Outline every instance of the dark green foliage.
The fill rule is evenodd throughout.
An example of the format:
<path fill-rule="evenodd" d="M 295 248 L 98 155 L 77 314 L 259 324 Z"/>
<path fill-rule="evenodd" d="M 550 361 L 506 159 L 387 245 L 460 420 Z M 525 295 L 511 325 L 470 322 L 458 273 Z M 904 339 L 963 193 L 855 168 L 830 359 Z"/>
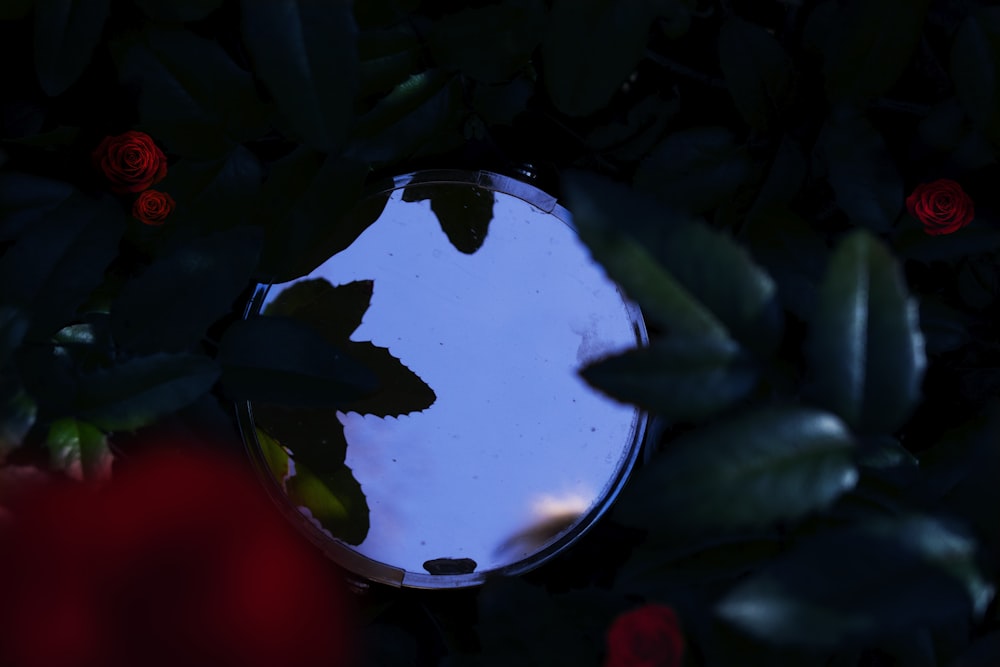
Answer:
<path fill-rule="evenodd" d="M 352 339 L 379 285 L 364 281 L 340 285 L 303 277 L 349 246 L 380 216 L 388 197 L 368 194 L 386 176 L 448 168 L 527 174 L 565 208 L 591 256 L 644 312 L 651 342 L 575 369 L 598 392 L 656 415 L 646 452 L 611 511 L 572 550 L 524 578 L 499 578 L 462 598 L 429 596 L 432 619 L 418 630 L 382 615 L 381 598 L 419 592 L 376 592 L 360 600 L 380 647 L 371 664 L 597 666 L 607 661 L 605 633 L 619 613 L 649 602 L 672 606 L 682 622 L 686 666 L 991 667 L 1000 662 L 995 588 L 1000 577 L 1000 411 L 1000 202 L 1000 13 L 994 3 L 944 0 L 355 0 L 0 0 L 0 484 L 0 529 L 11 476 L 39 466 L 60 477 L 101 479 L 113 459 L 153 435 L 196 439 L 211 431 L 239 443 L 230 419 L 235 401 L 253 414 L 259 451 L 277 485 L 320 526 L 347 544 L 362 544 L 375 517 L 347 462 L 343 412 L 400 420 L 435 405 L 436 392 L 385 348 Z M 177 202 L 162 226 L 147 226 L 129 215 L 138 193 L 113 195 L 91 154 L 103 137 L 145 131 L 167 155 L 167 176 L 153 186 Z M 443 232 L 460 252 L 476 254 L 489 238 L 497 197 L 485 188 L 422 188 L 419 174 L 403 190 L 407 201 L 427 200 Z M 974 202 L 975 220 L 950 234 L 930 235 L 904 202 L 915 187 L 939 179 L 956 180 Z M 266 312 L 247 316 L 246 302 L 271 282 Z M 430 567 L 469 567 L 460 556 Z"/>

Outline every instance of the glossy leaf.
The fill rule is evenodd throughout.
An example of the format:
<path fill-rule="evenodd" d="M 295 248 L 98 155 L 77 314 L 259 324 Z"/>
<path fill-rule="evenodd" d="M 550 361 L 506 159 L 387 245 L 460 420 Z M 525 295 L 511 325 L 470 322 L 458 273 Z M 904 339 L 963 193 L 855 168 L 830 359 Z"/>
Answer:
<path fill-rule="evenodd" d="M 615 2 L 607 0 L 555 0 L 552 5 L 549 28 L 542 46 L 542 64 L 545 87 L 554 104 L 561 112 L 574 116 L 584 116 L 596 112 L 607 104 L 643 57 L 653 16 L 643 2 Z"/>
<path fill-rule="evenodd" d="M 359 235 L 378 218 L 386 199 L 371 198 L 358 206 L 358 199 L 369 170 L 368 164 L 357 159 L 331 155 L 326 158 L 307 149 L 299 149 L 273 165 L 260 197 L 266 206 L 260 213 L 260 221 L 266 230 L 260 269 L 270 282 L 284 283 L 308 274 L 334 254 L 350 246 Z"/>
<path fill-rule="evenodd" d="M 79 414 L 83 419 L 104 430 L 132 430 L 151 423 L 190 404 L 208 392 L 218 379 L 220 372 L 217 362 L 202 355 L 182 353 L 178 354 L 157 354 L 129 359 L 104 370 L 81 377 L 78 404 Z"/>
<path fill-rule="evenodd" d="M 822 533 L 804 542 L 769 567 L 740 584 L 721 601 L 716 610 L 722 618 L 759 639 L 782 644 L 797 644 L 831 649 L 889 638 L 915 628 L 965 618 L 975 611 L 981 612 L 992 595 L 992 589 L 982 578 L 975 563 L 977 547 L 973 539 L 945 523 L 927 516 L 909 516 L 896 519 L 872 521 Z"/>
<path fill-rule="evenodd" d="M 34 19 L 34 51 L 35 67 L 39 83 L 46 94 L 53 97 L 59 95 L 76 82 L 90 62 L 100 39 L 110 9 L 110 0 L 35 0 Z"/>
<path fill-rule="evenodd" d="M 142 129 L 151 134 L 171 152 L 181 155 L 217 159 L 230 151 L 234 142 L 258 138 L 267 130 L 265 110 L 256 93 L 252 76 L 237 66 L 219 44 L 186 30 L 150 28 L 134 39 L 114 43 L 113 48 L 121 82 L 139 88 L 138 107 Z"/>
<path fill-rule="evenodd" d="M 27 394 L 18 381 L 9 378 L 0 378 L 0 465 L 2 465 L 8 453 L 22 445 L 26 436 L 35 424 L 38 410 L 36 404 Z"/>
<path fill-rule="evenodd" d="M 473 254 L 480 249 L 485 241 L 493 214 L 495 199 L 493 192 L 482 188 L 445 184 L 436 184 L 428 190 L 420 187 L 419 182 L 412 182 L 403 192 L 403 201 L 412 202 L 429 199 L 431 208 L 452 245 L 462 253 Z"/>
<path fill-rule="evenodd" d="M 411 26 L 404 24 L 387 29 L 363 31 L 358 35 L 359 65 L 359 96 L 364 97 L 372 94 L 385 92 L 404 82 L 418 70 L 422 57 L 420 40 Z"/>
<path fill-rule="evenodd" d="M 527 64 L 544 35 L 546 15 L 544 5 L 538 0 L 508 0 L 502 3 L 468 8 L 446 16 L 434 22 L 428 38 L 430 52 L 439 64 L 459 70 L 476 80 L 493 83 L 509 80 L 521 68 Z"/>
<path fill-rule="evenodd" d="M 117 343 L 136 352 L 178 351 L 199 343 L 212 323 L 230 312 L 237 297 L 245 290 L 256 267 L 262 240 L 256 230 L 238 229 L 212 235 L 182 246 L 171 254 L 157 260 L 139 276 L 124 285 L 111 311 L 112 330 Z"/>
<path fill-rule="evenodd" d="M 820 288 L 807 345 L 807 356 L 812 378 L 811 394 L 818 403 L 839 415 L 854 428 L 866 433 L 888 433 L 899 427 L 909 415 L 919 398 L 922 377 L 926 363 L 916 304 L 910 297 L 900 268 L 884 246 L 867 232 L 856 231 L 843 238 L 833 253 Z"/>
<path fill-rule="evenodd" d="M 241 7 L 243 37 L 254 63 L 254 72 L 271 94 L 278 109 L 298 138 L 311 147 L 324 151 L 339 149 L 347 134 L 353 113 L 358 84 L 357 30 L 350 3 L 312 0 L 273 0 L 266 2 L 243 0 Z"/>
<path fill-rule="evenodd" d="M 580 374 L 590 384 L 621 401 L 638 405 L 675 421 L 703 420 L 733 405 L 747 396 L 756 385 L 757 371 L 738 345 L 730 341 L 677 336 L 669 336 L 646 347 L 633 350 L 602 360 L 583 369 Z"/>
<path fill-rule="evenodd" d="M 759 188 L 755 201 L 746 215 L 746 220 L 751 221 L 764 211 L 788 205 L 798 195 L 809 167 L 802 149 L 794 139 L 788 136 L 783 136 L 770 164 L 767 174 Z"/>
<path fill-rule="evenodd" d="M 337 407 L 370 394 L 378 388 L 377 378 L 372 372 L 324 339 L 315 329 L 287 317 L 255 317 L 232 324 L 220 342 L 219 359 L 223 369 L 223 386 L 233 399 L 288 405 Z"/>
<path fill-rule="evenodd" d="M 664 211 L 652 202 L 636 196 L 627 188 L 577 172 L 564 178 L 564 187 L 577 231 L 596 261 L 602 265 L 610 278 L 620 284 L 626 293 L 643 307 L 645 314 L 665 327 L 670 333 L 706 337 L 722 340 L 729 338 L 724 325 L 664 268 L 641 240 L 621 229 L 616 221 L 627 216 L 636 225 L 656 226 L 666 224 Z"/>
<path fill-rule="evenodd" d="M 434 141 L 439 133 L 457 124 L 462 112 L 461 108 L 462 90 L 457 78 L 441 68 L 416 73 L 397 86 L 368 112 L 358 118 L 352 131 L 353 141 L 347 153 L 361 160 L 380 164 L 410 157 Z"/>
<path fill-rule="evenodd" d="M 9 171 L 0 172 L 0 241 L 14 240 L 30 225 L 47 213 L 54 209 L 68 197 L 76 191 L 74 187 L 68 183 L 31 174 Z"/>
<path fill-rule="evenodd" d="M 50 455 L 50 465 L 55 469 L 65 472 L 68 476 L 80 480 L 105 480 L 110 478 L 113 455 L 109 449 L 106 435 L 94 426 L 88 423 L 67 418 L 56 421 L 50 428 L 46 442 Z"/>
<path fill-rule="evenodd" d="M 152 19 L 168 22 L 183 22 L 200 20 L 206 17 L 212 12 L 222 6 L 224 0 L 135 0 L 136 4 Z"/>
<path fill-rule="evenodd" d="M 855 484 L 858 474 L 851 460 L 855 444 L 849 431 L 837 417 L 822 411 L 796 407 L 775 407 L 756 410 L 694 430 L 669 442 L 633 479 L 616 506 L 616 517 L 623 521 L 642 528 L 689 533 L 712 533 L 768 526 L 780 521 L 793 520 L 826 507 Z"/>
<path fill-rule="evenodd" d="M 636 188 L 654 195 L 673 209 L 694 213 L 701 213 L 716 207 L 732 196 L 749 175 L 750 164 L 743 150 L 735 144 L 733 135 L 727 129 L 720 127 L 698 127 L 676 132 L 666 137 L 637 168 L 634 178 Z"/>
<path fill-rule="evenodd" d="M 184 158 L 171 165 L 166 177 L 156 188 L 170 194 L 181 205 L 171 213 L 170 226 L 176 237 L 184 233 L 203 234 L 211 230 L 228 229 L 249 223 L 260 208 L 260 191 L 265 169 L 260 160 L 244 145 L 238 144 L 221 157 L 202 158 Z"/>
<path fill-rule="evenodd" d="M 31 317 L 29 336 L 43 336 L 53 333 L 74 317 L 78 308 L 102 282 L 105 268 L 118 253 L 119 243 L 125 227 L 121 209 L 112 199 L 95 200 L 80 193 L 64 200 L 41 219 L 34 222 L 0 260 L 0 300 L 23 308 Z"/>
<path fill-rule="evenodd" d="M 977 126 L 995 139 L 1000 138 L 1000 62 L 1000 7 L 982 7 L 973 11 L 962 21 L 953 37 L 951 56 L 951 73 L 958 99 L 962 107 Z"/>
<path fill-rule="evenodd" d="M 29 317 L 19 308 L 7 305 L 0 305 L 0 369 L 5 366 L 11 355 L 21 344 L 28 330 L 29 324 Z"/>
<path fill-rule="evenodd" d="M 829 253 L 825 236 L 794 212 L 784 207 L 777 206 L 763 209 L 743 228 L 743 235 L 754 256 L 767 270 L 778 286 L 778 295 L 783 305 L 803 320 L 807 320 L 814 310 L 816 294 Z"/>
<path fill-rule="evenodd" d="M 823 65 L 827 95 L 833 101 L 849 101 L 869 99 L 884 94 L 896 83 L 908 64 L 920 38 L 929 0 L 866 0 L 850 2 L 837 12 L 829 33 L 824 42 Z"/>
<path fill-rule="evenodd" d="M 902 179 L 881 135 L 865 117 L 846 107 L 838 107 L 833 110 L 818 139 L 818 147 L 828 171 L 828 178 L 836 197 L 837 204 L 855 224 L 880 232 L 888 231 L 902 209 L 904 196 Z"/>
<path fill-rule="evenodd" d="M 736 17 L 730 17 L 722 26 L 719 37 L 719 59 L 727 87 L 740 113 L 749 125 L 756 130 L 764 131 L 774 124 L 786 101 L 790 86 L 792 70 L 790 59 L 778 42 L 761 27 Z"/>

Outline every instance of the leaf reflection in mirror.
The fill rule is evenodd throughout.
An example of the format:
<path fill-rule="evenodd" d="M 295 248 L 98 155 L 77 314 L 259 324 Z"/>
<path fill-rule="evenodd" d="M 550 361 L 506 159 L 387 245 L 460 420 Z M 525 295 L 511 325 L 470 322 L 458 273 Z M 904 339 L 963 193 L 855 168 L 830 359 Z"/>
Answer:
<path fill-rule="evenodd" d="M 497 554 L 524 556 L 537 551 L 572 527 L 586 511 L 590 504 L 584 495 L 575 493 L 562 496 L 543 495 L 533 503 L 532 512 L 536 519 L 524 529 L 505 539 L 496 550 Z"/>
<path fill-rule="evenodd" d="M 462 253 L 471 255 L 480 249 L 484 244 L 493 215 L 495 197 L 492 191 L 463 184 L 446 184 L 436 183 L 430 187 L 421 187 L 419 180 L 415 179 L 403 192 L 403 202 L 417 202 L 429 199 L 431 203 L 431 208 L 452 245 Z"/>

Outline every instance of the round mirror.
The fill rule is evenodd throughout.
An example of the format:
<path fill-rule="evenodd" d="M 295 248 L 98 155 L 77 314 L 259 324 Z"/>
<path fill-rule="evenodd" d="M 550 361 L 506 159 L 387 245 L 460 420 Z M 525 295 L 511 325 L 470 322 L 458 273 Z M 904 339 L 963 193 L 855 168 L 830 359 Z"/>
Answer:
<path fill-rule="evenodd" d="M 344 224 L 363 230 L 353 243 L 298 280 L 258 287 L 246 315 L 299 319 L 374 377 L 371 392 L 336 406 L 288 406 L 253 402 L 240 407 L 240 419 L 248 449 L 274 495 L 302 527 L 339 565 L 364 578 L 401 587 L 448 588 L 478 585 L 491 573 L 515 574 L 533 568 L 570 545 L 611 505 L 634 463 L 645 433 L 646 416 L 633 407 L 616 403 L 589 387 L 577 374 L 588 362 L 647 342 L 641 315 L 595 263 L 573 230 L 569 213 L 536 187 L 487 172 L 422 172 L 400 177 L 371 193 Z"/>

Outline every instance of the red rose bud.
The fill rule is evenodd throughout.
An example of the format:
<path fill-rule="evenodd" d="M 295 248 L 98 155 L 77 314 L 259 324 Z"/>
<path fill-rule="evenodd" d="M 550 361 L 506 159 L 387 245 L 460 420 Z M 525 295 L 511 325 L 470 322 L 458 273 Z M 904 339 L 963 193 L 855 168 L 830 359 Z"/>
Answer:
<path fill-rule="evenodd" d="M 12 512 L 13 520 L 0 528 L 0 666 L 13 667 L 341 667 L 356 664 L 356 629 L 348 595 L 326 561 L 292 530 L 247 471 L 216 455 L 169 452 L 134 460 L 102 488 L 79 483 L 49 486 Z"/>
<path fill-rule="evenodd" d="M 163 179 L 167 172 L 167 159 L 148 134 L 137 131 L 129 131 L 121 135 L 104 138 L 91 155 L 95 165 L 111 183 L 111 191 L 118 193 L 133 193 L 145 190 Z"/>
<path fill-rule="evenodd" d="M 675 612 L 669 607 L 656 604 L 648 604 L 622 614 L 615 619 L 607 633 L 607 651 L 605 667 L 677 667 L 682 664 L 684 641 Z"/>
<path fill-rule="evenodd" d="M 157 226 L 162 225 L 175 207 L 175 200 L 168 194 L 155 190 L 144 190 L 135 201 L 132 208 L 132 216 L 146 225 Z"/>
<path fill-rule="evenodd" d="M 974 217 L 974 203 L 957 182 L 947 179 L 940 179 L 935 181 L 917 186 L 906 199 L 906 206 L 909 213 L 923 224 L 926 233 L 932 235 L 941 235 L 955 232 L 970 223 Z"/>

